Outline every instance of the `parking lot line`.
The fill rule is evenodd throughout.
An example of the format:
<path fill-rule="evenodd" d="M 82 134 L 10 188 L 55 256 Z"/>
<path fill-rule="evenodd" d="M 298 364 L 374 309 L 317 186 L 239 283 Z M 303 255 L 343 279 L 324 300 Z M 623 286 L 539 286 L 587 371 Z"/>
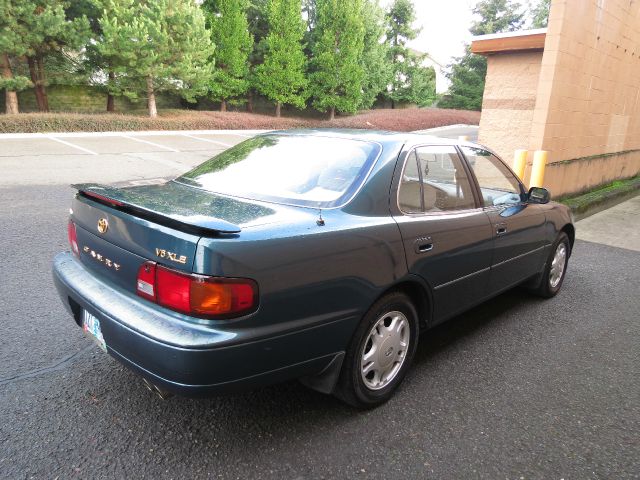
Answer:
<path fill-rule="evenodd" d="M 91 150 L 85 148 L 60 139 L 53 136 L 47 136 L 46 138 L 60 143 L 79 150 L 91 155 L 98 155 L 97 153 Z"/>
<path fill-rule="evenodd" d="M 232 147 L 233 145 L 223 142 L 209 139 L 201 138 L 193 135 L 185 134 L 180 135 L 182 136 L 198 140 L 205 142 L 221 145 L 227 147 Z M 244 136 L 242 135 L 237 135 L 240 136 Z"/>
<path fill-rule="evenodd" d="M 126 135 L 122 135 L 123 138 L 125 138 L 139 142 L 148 144 L 165 150 L 175 152 L 179 152 L 179 150 L 173 149 L 173 148 L 158 144 L 150 141 L 135 137 Z"/>

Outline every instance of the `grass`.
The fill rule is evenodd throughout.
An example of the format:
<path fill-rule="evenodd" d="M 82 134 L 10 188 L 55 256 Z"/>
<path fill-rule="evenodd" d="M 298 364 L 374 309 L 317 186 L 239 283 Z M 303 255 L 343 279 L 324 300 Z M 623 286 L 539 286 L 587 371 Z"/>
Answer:
<path fill-rule="evenodd" d="M 126 114 L 32 113 L 13 115 L 0 115 L 0 133 L 40 133 L 86 131 L 92 132 L 115 131 L 229 129 L 277 129 L 300 128 L 352 128 L 400 131 L 411 131 L 455 124 L 479 124 L 480 113 L 473 111 L 438 109 L 383 109 L 367 111 L 351 116 L 341 116 L 331 121 L 321 119 L 294 117 L 277 117 L 241 112 L 225 112 L 174 110 L 163 111 L 157 118 L 152 119 L 144 115 Z"/>
<path fill-rule="evenodd" d="M 618 180 L 579 195 L 575 196 L 559 198 L 558 201 L 570 207 L 575 215 L 581 215 L 588 211 L 611 201 L 614 199 L 633 194 L 634 191 L 640 190 L 640 175 L 628 179 Z"/>

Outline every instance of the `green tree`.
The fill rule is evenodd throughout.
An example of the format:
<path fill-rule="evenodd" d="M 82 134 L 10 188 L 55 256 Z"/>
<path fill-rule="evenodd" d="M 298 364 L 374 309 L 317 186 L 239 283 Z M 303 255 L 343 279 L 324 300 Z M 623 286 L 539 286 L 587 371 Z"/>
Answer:
<path fill-rule="evenodd" d="M 441 108 L 453 108 L 477 110 L 481 110 L 487 67 L 486 58 L 471 53 L 469 45 L 463 56 L 455 59 L 453 63 L 449 65 L 447 76 L 451 84 L 447 95 L 438 103 Z M 473 35 L 481 35 L 519 30 L 524 22 L 524 14 L 519 3 L 508 0 L 481 0 L 472 11 L 477 18 L 472 24 L 470 31 Z"/>
<path fill-rule="evenodd" d="M 533 28 L 543 28 L 547 27 L 548 23 L 548 19 L 550 10 L 550 4 L 551 0 L 541 0 L 531 9 L 532 25 Z"/>
<path fill-rule="evenodd" d="M 192 0 L 106 0 L 104 12 L 100 20 L 104 40 L 97 46 L 100 54 L 113 59 L 115 63 L 112 67 L 119 76 L 118 81 L 123 93 L 134 99 L 141 93 L 146 93 L 149 117 L 157 117 L 157 110 L 155 96 L 159 91 L 172 90 L 177 92 L 189 101 L 194 101 L 195 97 L 206 93 L 212 73 L 212 58 L 214 47 L 211 42 L 210 33 L 206 28 L 204 14 L 197 4 Z"/>
<path fill-rule="evenodd" d="M 10 56 L 26 58 L 32 85 L 33 84 L 39 111 L 48 111 L 48 101 L 46 92 L 47 78 L 45 71 L 45 61 L 48 56 L 60 54 L 64 49 L 79 49 L 85 42 L 88 35 L 88 19 L 83 16 L 71 19 L 67 18 L 66 10 L 71 4 L 61 0 L 2 0 L 2 17 L 0 23 L 3 27 L 0 43 L 4 54 L 2 60 L 4 82 L 16 91 L 27 85 L 22 78 L 14 79 L 10 73 L 11 67 Z M 11 108 L 18 107 L 14 100 L 10 98 Z"/>
<path fill-rule="evenodd" d="M 388 55 L 388 61 L 392 69 L 392 77 L 385 95 L 392 102 L 392 109 L 398 102 L 407 103 L 415 103 L 421 105 L 430 104 L 435 98 L 435 81 L 428 80 L 431 74 L 427 67 L 421 67 L 427 55 L 418 53 L 407 46 L 407 42 L 416 38 L 421 29 L 413 27 L 415 20 L 415 13 L 413 3 L 409 0 L 394 0 L 387 13 L 387 40 L 390 44 Z M 435 72 L 432 73 L 435 79 Z M 432 84 L 432 88 L 428 86 Z"/>
<path fill-rule="evenodd" d="M 304 33 L 304 22 L 301 15 L 301 0 L 269 0 L 268 12 L 269 32 L 265 40 L 264 62 L 256 68 L 255 78 L 257 87 L 260 92 L 276 104 L 276 116 L 280 117 L 282 104 L 290 104 L 301 108 L 305 106 L 307 81 L 305 74 L 306 60 L 303 49 L 302 41 Z"/>
<path fill-rule="evenodd" d="M 202 5 L 206 12 L 213 42 L 216 46 L 216 66 L 209 87 L 209 96 L 212 100 L 221 102 L 220 111 L 226 111 L 228 99 L 231 103 L 237 103 L 237 97 L 244 95 L 249 87 L 249 56 L 252 50 L 253 40 L 249 32 L 246 10 L 248 6 L 246 0 L 208 0 Z"/>
<path fill-rule="evenodd" d="M 0 63 L 2 70 L 2 76 L 0 80 L 0 89 L 5 89 L 6 109 L 7 114 L 19 114 L 19 108 L 17 92 L 32 85 L 30 81 L 26 76 L 14 75 L 12 61 L 26 54 L 28 48 L 24 38 L 28 36 L 23 19 L 29 15 L 29 5 L 19 1 L 9 0 L 0 0 Z"/>
<path fill-rule="evenodd" d="M 362 64 L 362 56 L 364 45 L 363 5 L 361 0 L 318 0 L 316 6 L 316 40 L 312 50 L 310 82 L 310 92 L 313 99 L 312 103 L 315 108 L 321 111 L 329 111 L 329 120 L 333 119 L 336 111 L 354 113 L 362 103 L 362 88 L 364 80 L 364 72 Z"/>
<path fill-rule="evenodd" d="M 372 107 L 378 96 L 385 91 L 392 78 L 392 70 L 388 60 L 388 45 L 385 40 L 386 26 L 384 12 L 380 6 L 378 0 L 365 0 L 363 11 L 364 35 L 364 47 L 362 55 L 362 67 L 364 74 L 364 79 L 362 85 L 362 96 L 360 108 L 368 109 Z"/>
<path fill-rule="evenodd" d="M 254 40 L 252 49 L 249 58 L 249 87 L 247 97 L 247 112 L 253 112 L 253 107 L 254 95 L 257 88 L 256 67 L 264 62 L 264 58 L 266 47 L 266 38 L 269 32 L 268 12 L 269 0 L 250 0 L 247 11 L 248 25 L 249 33 Z"/>

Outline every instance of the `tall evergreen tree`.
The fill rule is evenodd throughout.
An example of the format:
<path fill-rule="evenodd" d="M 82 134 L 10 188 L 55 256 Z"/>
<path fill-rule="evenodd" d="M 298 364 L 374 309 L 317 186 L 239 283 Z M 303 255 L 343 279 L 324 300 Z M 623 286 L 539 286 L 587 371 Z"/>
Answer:
<path fill-rule="evenodd" d="M 384 12 L 380 6 L 378 0 L 365 0 L 363 11 L 364 35 L 364 46 L 362 56 L 362 67 L 364 74 L 364 80 L 362 86 L 362 96 L 360 108 L 366 109 L 371 108 L 379 95 L 384 92 L 392 77 L 392 70 L 388 60 L 388 45 L 385 40 L 386 26 Z"/>
<path fill-rule="evenodd" d="M 551 0 L 539 0 L 539 2 L 532 8 L 531 13 L 532 28 L 543 28 L 547 27 Z"/>
<path fill-rule="evenodd" d="M 85 43 L 88 35 L 88 19 L 83 16 L 72 19 L 67 19 L 66 10 L 70 4 L 61 0 L 3 0 L 0 24 L 4 24 L 0 42 L 3 52 L 3 75 L 7 80 L 3 80 L 16 90 L 27 85 L 23 80 L 12 78 L 10 56 L 26 58 L 31 82 L 34 87 L 37 103 L 40 111 L 49 111 L 46 90 L 47 80 L 45 64 L 49 55 L 58 54 L 65 48 L 76 49 Z M 18 105 L 11 97 L 9 102 L 14 106 Z"/>
<path fill-rule="evenodd" d="M 100 22 L 103 32 L 103 42 L 97 46 L 100 53 L 115 60 L 114 71 L 122 76 L 118 79 L 125 94 L 135 99 L 140 93 L 146 94 L 149 114 L 152 118 L 157 116 L 155 93 L 165 90 L 175 90 L 190 102 L 197 96 L 206 93 L 212 73 L 212 57 L 214 48 L 211 42 L 210 33 L 205 27 L 204 13 L 193 0 L 107 0 L 105 10 Z"/>
<path fill-rule="evenodd" d="M 5 106 L 7 114 L 19 114 L 19 108 L 17 92 L 22 90 L 32 85 L 30 81 L 26 76 L 14 75 L 13 63 L 20 57 L 26 54 L 29 45 L 24 40 L 28 35 L 24 18 L 31 14 L 29 10 L 30 4 L 12 0 L 0 0 L 0 46 L 0 63 L 2 70 L 2 76 L 0 80 L 0 89 L 5 89 Z"/>
<path fill-rule="evenodd" d="M 249 33 L 254 40 L 252 49 L 249 55 L 249 87 L 247 95 L 247 112 L 253 112 L 253 106 L 257 80 L 256 77 L 256 70 L 257 66 L 263 63 L 266 46 L 266 38 L 269 32 L 268 12 L 269 0 L 250 0 L 247 12 L 248 25 Z"/>
<path fill-rule="evenodd" d="M 362 64 L 362 56 L 364 45 L 363 5 L 361 0 L 317 0 L 316 9 L 316 39 L 312 51 L 312 72 L 310 76 L 310 92 L 313 99 L 312 103 L 315 108 L 321 111 L 329 111 L 329 120 L 333 119 L 336 111 L 354 113 L 362 103 L 362 88 L 364 80 L 364 72 Z"/>
<path fill-rule="evenodd" d="M 387 13 L 387 40 L 390 44 L 388 55 L 388 61 L 392 68 L 392 78 L 385 96 L 390 100 L 394 109 L 397 102 L 408 103 L 415 103 L 423 105 L 435 98 L 435 83 L 433 87 L 433 92 L 424 90 L 429 84 L 425 81 L 430 74 L 421 65 L 427 55 L 417 53 L 408 47 L 407 42 L 416 38 L 421 29 L 414 27 L 415 17 L 414 7 L 411 0 L 394 0 Z"/>
<path fill-rule="evenodd" d="M 202 5 L 206 12 L 213 43 L 216 47 L 216 67 L 209 88 L 209 97 L 221 103 L 220 111 L 226 111 L 227 101 L 237 103 L 237 98 L 245 94 L 249 86 L 249 55 L 252 51 L 253 39 L 249 32 L 246 11 L 248 6 L 246 0 L 208 0 Z"/>
<path fill-rule="evenodd" d="M 256 84 L 259 91 L 276 104 L 276 116 L 280 117 L 282 104 L 290 104 L 301 108 L 305 105 L 307 81 L 305 74 L 306 60 L 303 49 L 302 41 L 304 33 L 304 22 L 301 15 L 301 0 L 269 0 L 268 14 L 269 24 L 269 32 L 265 41 L 264 62 L 256 68 Z"/>
<path fill-rule="evenodd" d="M 486 58 L 471 53 L 468 45 L 464 55 L 456 59 L 449 67 L 448 77 L 451 83 L 448 94 L 439 104 L 440 107 L 479 110 L 481 109 L 487 68 Z M 509 0 L 481 0 L 472 11 L 477 18 L 472 24 L 470 31 L 473 35 L 480 35 L 519 30 L 524 22 L 524 14 L 520 4 Z"/>

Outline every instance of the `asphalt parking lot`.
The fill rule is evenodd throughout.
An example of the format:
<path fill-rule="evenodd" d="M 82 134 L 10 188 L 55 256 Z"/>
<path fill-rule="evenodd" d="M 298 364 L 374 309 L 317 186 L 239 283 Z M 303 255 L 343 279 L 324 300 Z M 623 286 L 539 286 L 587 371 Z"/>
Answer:
<path fill-rule="evenodd" d="M 170 135 L 120 135 L 0 138 L 0 414 L 0 478 L 439 478 L 572 479 L 637 478 L 640 474 L 640 241 L 640 197 L 578 223 L 579 236 L 562 293 L 548 302 L 515 289 L 427 333 L 421 342 L 414 366 L 395 398 L 378 409 L 362 413 L 293 382 L 251 392 L 199 400 L 175 398 L 163 402 L 148 392 L 139 379 L 97 348 L 66 314 L 51 282 L 51 257 L 67 247 L 66 223 L 73 182 L 148 182 L 176 175 L 246 137 L 247 132 L 201 133 Z"/>

